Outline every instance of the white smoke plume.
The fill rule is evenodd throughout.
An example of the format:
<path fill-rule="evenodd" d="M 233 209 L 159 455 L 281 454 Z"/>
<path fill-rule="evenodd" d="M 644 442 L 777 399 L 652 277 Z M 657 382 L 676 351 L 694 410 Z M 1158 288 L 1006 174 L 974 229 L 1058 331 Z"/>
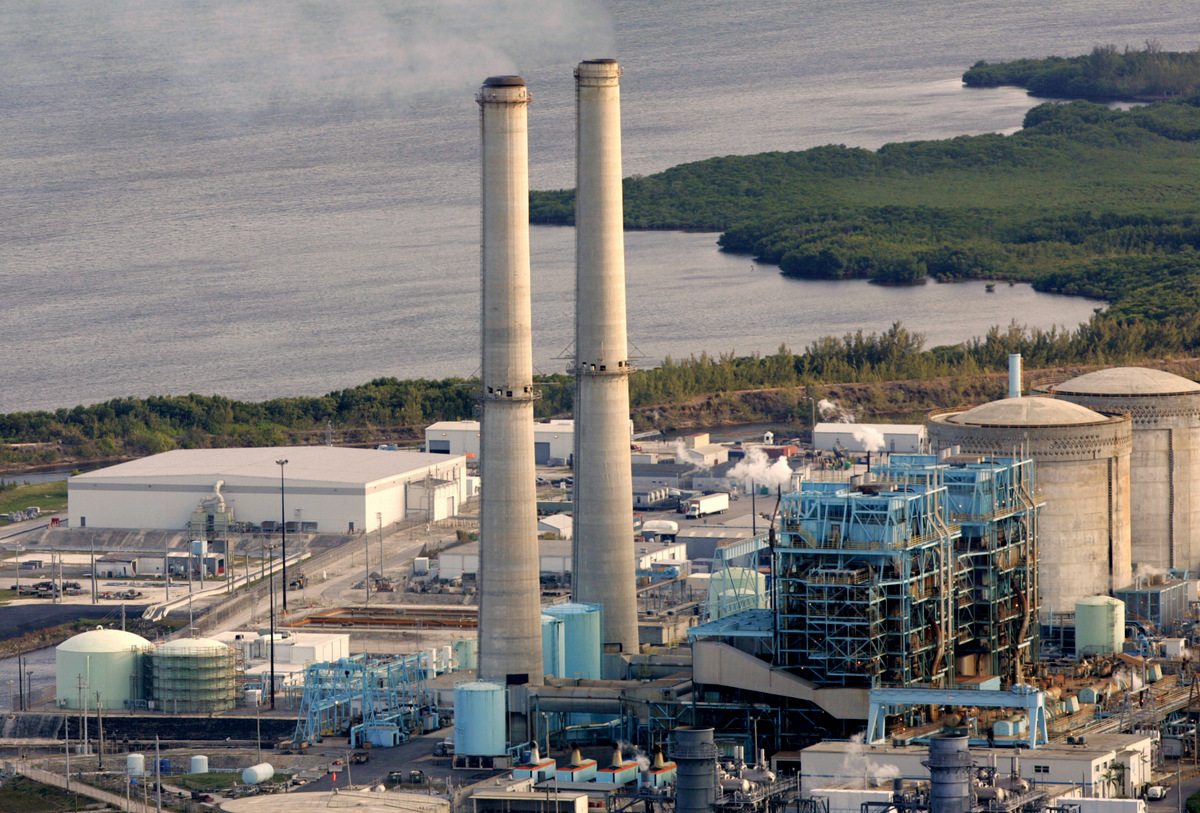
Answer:
<path fill-rule="evenodd" d="M 876 452 L 884 450 L 886 446 L 886 441 L 884 435 L 877 428 L 866 426 L 856 425 L 851 431 L 852 436 L 862 445 L 863 451 L 870 452 Z"/>
<path fill-rule="evenodd" d="M 171 115 L 179 110 L 199 111 L 219 117 L 271 115 L 274 110 L 300 107 L 334 111 L 342 117 L 366 106 L 410 104 L 435 92 L 466 93 L 488 75 L 515 74 L 551 59 L 573 64 L 581 54 L 608 54 L 614 49 L 613 21 L 600 0 L 409 0 L 385 3 L 378 0 L 317 0 L 301 3 L 284 0 L 198 0 L 186 3 L 163 3 L 156 0 L 110 0 L 100 3 L 48 0 L 37 3 L 17 3 L 5 9 L 12 31 L 56 31 L 63 36 L 13 38 L 0 53 L 0 67 L 10 79 L 32 71 L 49 77 L 40 84 L 58 89 L 60 82 L 80 85 L 62 103 L 103 104 L 116 110 L 131 104 L 140 116 Z M 77 62 L 103 61 L 103 71 L 77 70 Z"/>
<path fill-rule="evenodd" d="M 867 786 L 879 786 L 888 784 L 900 774 L 898 766 L 879 764 L 872 761 L 866 751 L 864 743 L 865 736 L 861 733 L 853 736 L 850 740 L 851 747 L 846 753 L 843 761 L 835 773 L 835 784 L 863 783 Z"/>
<path fill-rule="evenodd" d="M 844 408 L 836 402 L 822 399 L 817 402 L 817 409 L 820 418 L 828 422 L 839 423 L 855 423 L 856 417 L 853 412 Z"/>
<path fill-rule="evenodd" d="M 677 463 L 685 463 L 692 464 L 702 469 L 706 470 L 711 468 L 703 455 L 687 447 L 681 439 L 676 439 L 674 443 L 674 455 Z"/>
<path fill-rule="evenodd" d="M 766 453 L 759 447 L 750 447 L 747 451 L 745 457 L 728 472 L 727 477 L 739 483 L 744 490 L 749 491 L 751 488 L 765 486 L 773 490 L 777 487 L 790 487 L 792 475 L 792 471 L 785 458 L 781 457 L 774 460 L 769 459 Z"/>

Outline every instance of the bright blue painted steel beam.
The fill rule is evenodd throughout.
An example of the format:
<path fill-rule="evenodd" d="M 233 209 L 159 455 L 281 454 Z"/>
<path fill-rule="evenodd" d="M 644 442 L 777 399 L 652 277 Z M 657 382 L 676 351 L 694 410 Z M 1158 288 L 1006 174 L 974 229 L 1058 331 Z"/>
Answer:
<path fill-rule="evenodd" d="M 1029 748 L 1033 749 L 1048 742 L 1044 692 L 1022 683 L 1008 691 L 980 690 L 954 690 L 915 688 L 885 688 L 871 689 L 869 695 L 869 712 L 867 732 L 867 743 L 886 739 L 885 720 L 888 705 L 955 705 L 997 708 L 1024 708 L 1028 714 Z"/>

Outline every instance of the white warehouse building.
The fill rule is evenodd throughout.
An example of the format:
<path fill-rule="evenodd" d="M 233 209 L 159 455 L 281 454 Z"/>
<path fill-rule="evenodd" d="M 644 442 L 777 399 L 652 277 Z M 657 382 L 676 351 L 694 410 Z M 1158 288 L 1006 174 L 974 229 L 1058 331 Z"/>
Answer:
<path fill-rule="evenodd" d="M 463 455 L 476 460 L 480 459 L 480 422 L 472 420 L 438 421 L 425 429 L 425 448 L 427 452 L 437 454 Z M 570 419 L 555 419 L 534 424 L 535 463 L 539 465 L 561 465 L 569 461 L 574 452 L 575 436 L 574 420 Z M 631 420 L 630 433 L 632 438 L 633 425 Z"/>
<path fill-rule="evenodd" d="M 924 452 L 928 447 L 927 430 L 923 424 L 864 424 L 823 422 L 817 424 L 813 432 L 813 448 L 822 451 L 834 451 L 837 444 L 850 453 L 883 452 L 906 454 Z"/>
<path fill-rule="evenodd" d="M 281 483 L 288 522 L 302 523 L 306 531 L 329 533 L 356 532 L 430 513 L 434 521 L 457 514 L 469 492 L 464 456 L 315 446 L 293 447 L 175 450 L 71 477 L 68 481 L 68 511 L 71 527 L 162 529 L 185 529 L 200 504 L 222 503 L 236 522 L 258 523 L 281 520 Z"/>

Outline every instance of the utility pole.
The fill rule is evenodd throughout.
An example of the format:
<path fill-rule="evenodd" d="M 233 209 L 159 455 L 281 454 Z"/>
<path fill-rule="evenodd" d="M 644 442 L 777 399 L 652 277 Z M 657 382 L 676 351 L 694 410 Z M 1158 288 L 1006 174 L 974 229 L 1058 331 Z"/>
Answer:
<path fill-rule="evenodd" d="M 366 579 L 364 584 L 366 591 L 364 606 L 369 607 L 370 590 L 371 584 L 369 557 L 369 536 L 364 533 L 365 570 L 366 575 Z"/>
<path fill-rule="evenodd" d="M 103 766 L 102 761 L 104 750 L 104 744 L 102 722 L 102 703 L 101 694 L 98 690 L 96 693 L 97 709 L 97 734 L 98 740 L 97 771 L 103 771 Z"/>
<path fill-rule="evenodd" d="M 280 467 L 281 524 L 280 526 L 281 536 L 282 568 L 282 612 L 286 617 L 287 609 L 287 579 L 286 560 L 287 556 L 286 547 L 286 512 L 284 468 L 289 461 L 285 458 L 275 461 Z"/>
<path fill-rule="evenodd" d="M 385 575 L 384 549 L 383 546 L 382 519 L 382 513 L 377 511 L 377 521 L 379 537 L 380 555 L 380 569 L 381 575 Z"/>
<path fill-rule="evenodd" d="M 161 766 L 159 737 L 156 733 L 155 740 L 155 770 L 157 797 L 157 813 L 162 813 L 162 794 L 161 771 Z"/>
<path fill-rule="evenodd" d="M 97 586 L 95 560 L 95 542 L 94 537 L 91 537 L 90 564 L 91 590 L 91 604 L 98 604 L 97 591 Z"/>

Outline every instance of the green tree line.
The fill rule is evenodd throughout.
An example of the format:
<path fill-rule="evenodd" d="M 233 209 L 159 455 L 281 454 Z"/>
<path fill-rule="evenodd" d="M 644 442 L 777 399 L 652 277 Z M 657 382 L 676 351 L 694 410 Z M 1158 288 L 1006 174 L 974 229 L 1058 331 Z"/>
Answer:
<path fill-rule="evenodd" d="M 1165 52 L 1151 40 L 1140 50 L 1126 47 L 1122 50 L 1111 44 L 1095 47 L 1089 55 L 1066 58 L 1023 59 L 999 63 L 977 62 L 961 78 L 967 87 L 989 87 L 1012 85 L 1026 88 L 1032 95 L 1099 100 L 1118 99 L 1135 100 L 1193 93 L 1200 88 L 1200 50 L 1185 52 Z"/>
<path fill-rule="evenodd" d="M 383 378 L 318 397 L 299 397 L 250 402 L 197 394 L 117 399 L 89 406 L 0 415 L 0 444 L 0 463 L 11 466 L 143 456 L 177 448 L 260 446 L 323 442 L 326 426 L 332 426 L 341 441 L 374 442 L 395 436 L 397 429 L 419 430 L 432 421 L 472 418 L 475 414 L 478 381 L 453 378 L 437 381 Z M 635 371 L 630 380 L 631 404 L 636 408 L 676 404 L 704 394 L 746 390 L 981 374 L 1005 370 L 1009 353 L 1022 353 L 1029 367 L 1139 362 L 1146 359 L 1195 354 L 1200 350 L 1200 313 L 1154 321 L 1099 314 L 1074 331 L 992 327 L 985 335 L 959 345 L 926 349 L 924 336 L 897 323 L 883 333 L 856 333 L 816 340 L 799 355 L 782 346 L 775 354 L 743 356 L 702 354 L 685 359 L 666 359 L 658 368 Z M 573 381 L 564 375 L 538 378 L 542 396 L 535 409 L 538 417 L 569 414 L 573 405 Z M 786 419 L 805 420 L 809 409 L 803 403 Z"/>

